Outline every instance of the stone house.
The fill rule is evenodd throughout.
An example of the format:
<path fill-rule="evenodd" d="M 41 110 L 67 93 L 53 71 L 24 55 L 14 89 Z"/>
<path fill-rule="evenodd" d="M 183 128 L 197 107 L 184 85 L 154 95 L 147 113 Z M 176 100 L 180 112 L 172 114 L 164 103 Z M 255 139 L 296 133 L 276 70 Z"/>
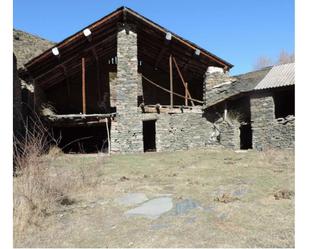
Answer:
<path fill-rule="evenodd" d="M 247 149 L 251 148 L 259 150 L 263 150 L 269 148 L 294 148 L 295 132 L 295 100 L 294 63 L 275 66 L 233 77 L 227 77 L 228 81 L 222 83 L 222 75 L 214 74 L 211 77 L 209 86 L 205 94 L 206 102 L 206 115 L 210 117 L 220 132 L 220 143 L 225 146 L 235 149 Z"/>
<path fill-rule="evenodd" d="M 61 138 L 60 146 L 65 148 L 65 151 L 85 152 L 108 151 L 115 153 L 130 153 L 150 151 L 171 151 L 219 145 L 236 148 L 237 141 L 244 133 L 239 132 L 246 124 L 255 127 L 252 137 L 259 136 L 258 131 L 263 132 L 258 120 L 252 125 L 250 109 L 242 107 L 261 100 L 265 90 L 256 90 L 250 99 L 247 94 L 273 69 L 267 69 L 240 76 L 230 77 L 228 72 L 233 65 L 191 42 L 166 29 L 128 8 L 122 7 L 113 12 L 41 53 L 24 64 L 24 67 L 19 69 L 19 75 L 24 82 L 34 86 L 33 107 L 55 136 Z M 226 102 L 242 115 L 241 128 L 225 118 L 233 112 L 226 112 Z M 261 141 L 254 142 L 256 148 L 265 143 Z M 246 149 L 251 146 L 239 146 Z M 265 110 L 265 118 L 269 117 Z M 231 146 L 230 141 L 235 141 Z"/>

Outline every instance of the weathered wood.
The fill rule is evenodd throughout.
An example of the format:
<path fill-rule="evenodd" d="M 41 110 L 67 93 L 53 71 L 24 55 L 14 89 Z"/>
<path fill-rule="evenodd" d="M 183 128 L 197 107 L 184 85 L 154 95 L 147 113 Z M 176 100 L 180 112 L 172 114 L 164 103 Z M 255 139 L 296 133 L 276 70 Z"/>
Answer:
<path fill-rule="evenodd" d="M 202 113 L 203 112 L 201 108 L 193 107 L 192 106 L 188 107 L 188 106 L 186 107 L 182 106 L 175 108 L 175 106 L 172 108 L 169 107 L 171 106 L 164 106 L 164 105 L 160 107 L 159 113 L 157 108 L 157 107 L 153 105 L 145 105 L 145 113 L 158 113 L 158 114 L 163 113 L 198 113 Z"/>
<path fill-rule="evenodd" d="M 172 61 L 172 55 L 170 55 L 169 59 L 169 63 L 170 79 L 170 107 L 173 108 L 173 76 Z"/>
<path fill-rule="evenodd" d="M 185 82 L 185 106 L 188 106 L 188 89 L 187 91 L 188 87 L 188 83 L 186 82 Z"/>
<path fill-rule="evenodd" d="M 45 71 L 45 72 L 38 75 L 39 76 L 34 77 L 34 79 L 38 80 L 42 78 L 48 74 L 53 72 L 54 70 L 58 68 L 62 65 L 68 64 L 80 59 L 81 55 L 93 50 L 94 49 L 98 48 L 99 46 L 103 46 L 104 43 L 114 39 L 116 38 L 114 36 L 110 36 L 106 38 L 101 40 L 101 41 L 84 49 L 83 50 L 76 53 L 75 54 L 75 55 L 65 60 L 62 60 L 62 63 Z"/>
<path fill-rule="evenodd" d="M 186 82 L 185 82 L 183 77 L 181 73 L 176 60 L 175 57 L 172 57 L 173 60 L 177 70 L 182 82 L 186 92 L 190 98 L 190 99 L 192 99 L 191 95 L 186 84 Z M 192 107 L 193 105 L 194 107 L 194 102 L 191 100 Z"/>
<path fill-rule="evenodd" d="M 224 120 L 227 120 L 227 112 L 228 112 L 227 108 L 227 104 L 228 103 L 224 102 Z"/>
<path fill-rule="evenodd" d="M 164 91 L 179 97 L 185 99 L 185 96 L 182 95 L 174 92 L 172 92 L 169 90 L 163 87 L 152 81 L 143 75 L 142 74 L 142 79 L 143 77 L 146 81 L 147 82 L 148 82 L 157 87 L 163 90 Z M 203 104 L 204 103 L 203 101 L 192 98 L 189 97 L 188 99 L 196 102 L 199 103 Z"/>
<path fill-rule="evenodd" d="M 110 135 L 109 132 L 108 122 L 108 118 L 105 118 L 106 129 L 107 131 L 108 145 L 108 153 L 110 156 L 111 150 Z"/>
<path fill-rule="evenodd" d="M 136 13 L 130 10 L 128 10 L 128 14 L 129 13 L 144 21 L 144 22 L 162 32 L 166 33 L 166 31 L 161 27 L 157 25 L 149 20 L 144 18 Z M 174 35 L 173 37 L 178 41 L 183 44 L 187 47 L 188 47 L 195 51 L 197 48 L 185 40 L 178 36 Z M 213 56 L 209 54 L 204 51 L 201 51 L 202 54 L 207 57 L 221 65 L 226 66 L 226 64 Z"/>
<path fill-rule="evenodd" d="M 82 108 L 83 114 L 86 114 L 86 77 L 85 72 L 86 74 L 85 69 L 85 59 L 86 58 L 82 57 Z"/>
<path fill-rule="evenodd" d="M 111 13 L 98 21 L 94 23 L 87 27 L 91 30 L 93 30 L 95 29 L 102 24 L 106 23 L 107 22 L 111 19 L 116 16 L 122 12 L 122 10 L 118 10 L 116 11 Z M 82 37 L 80 36 L 84 36 L 83 32 L 79 32 L 72 36 L 71 36 L 63 41 L 59 44 L 58 48 L 62 48 L 68 45 L 73 41 Z M 49 56 L 49 53 L 46 53 L 46 52 L 40 55 L 41 56 L 36 57 L 28 62 L 29 66 L 30 66 L 36 62 L 41 60 L 44 58 Z"/>

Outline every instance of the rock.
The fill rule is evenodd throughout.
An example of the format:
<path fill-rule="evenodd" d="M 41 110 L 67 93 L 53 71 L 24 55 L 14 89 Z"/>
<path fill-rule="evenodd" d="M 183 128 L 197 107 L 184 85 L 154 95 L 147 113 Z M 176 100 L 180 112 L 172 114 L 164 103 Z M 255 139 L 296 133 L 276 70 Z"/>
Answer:
<path fill-rule="evenodd" d="M 149 201 L 136 208 L 129 210 L 124 214 L 129 217 L 136 216 L 141 216 L 150 219 L 156 219 L 162 215 L 162 214 L 167 212 L 171 210 L 173 206 L 172 198 L 168 197 L 163 197 L 159 198 L 153 199 Z"/>

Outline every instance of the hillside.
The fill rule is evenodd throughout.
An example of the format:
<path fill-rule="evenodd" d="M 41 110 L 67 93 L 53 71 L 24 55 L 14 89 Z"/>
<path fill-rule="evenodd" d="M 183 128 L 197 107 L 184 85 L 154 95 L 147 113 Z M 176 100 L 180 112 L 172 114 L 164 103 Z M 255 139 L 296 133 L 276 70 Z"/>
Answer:
<path fill-rule="evenodd" d="M 14 29 L 13 32 L 13 49 L 15 56 L 16 54 L 17 62 L 17 67 L 20 68 L 31 59 L 37 56 L 46 50 L 50 48 L 55 45 L 55 43 L 47 40 L 35 35 L 19 30 Z"/>

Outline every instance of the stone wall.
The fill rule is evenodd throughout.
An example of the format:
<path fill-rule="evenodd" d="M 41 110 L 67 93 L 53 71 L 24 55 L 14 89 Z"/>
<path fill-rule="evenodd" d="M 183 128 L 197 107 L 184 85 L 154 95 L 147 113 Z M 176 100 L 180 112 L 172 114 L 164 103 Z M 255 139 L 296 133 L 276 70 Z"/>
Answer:
<path fill-rule="evenodd" d="M 225 71 L 221 68 L 213 67 L 209 67 L 204 77 L 203 96 L 204 105 L 207 107 L 215 103 L 219 100 L 223 99 L 220 94 L 222 92 L 229 92 L 230 86 L 232 82 L 236 81 L 237 80 L 232 77 L 230 77 L 228 72 L 223 72 Z M 225 98 L 228 95 L 226 94 Z"/>
<path fill-rule="evenodd" d="M 290 120 L 286 120 L 286 122 L 281 122 L 275 118 L 275 107 L 273 97 L 271 92 L 261 91 L 263 92 L 257 92 L 251 96 L 250 102 L 251 104 L 251 118 L 252 122 L 253 142 L 253 148 L 259 150 L 264 150 L 270 148 L 293 148 L 295 143 L 295 124 L 294 119 Z"/>
<path fill-rule="evenodd" d="M 134 31 L 134 27 L 130 27 L 132 28 L 127 33 L 125 29 L 119 29 L 117 37 L 117 76 L 114 82 L 115 86 L 114 87 L 116 95 L 116 99 L 117 113 L 124 114 L 122 113 L 137 112 L 137 105 L 138 87 L 141 83 L 141 75 L 138 74 L 137 42 L 137 35 Z"/>
<path fill-rule="evenodd" d="M 240 135 L 239 124 L 235 123 L 234 124 L 224 121 L 219 125 L 220 135 L 220 144 L 227 148 L 232 149 L 240 149 Z"/>
<path fill-rule="evenodd" d="M 138 87 L 141 83 L 141 77 L 138 73 L 137 42 L 137 35 L 134 31 L 134 27 L 130 27 L 130 30 L 125 30 L 124 27 L 119 26 L 119 30 L 117 36 L 117 71 L 116 78 L 110 81 L 110 86 L 112 98 L 111 99 L 111 104 L 116 106 L 117 116 L 115 120 L 111 124 L 111 149 L 112 153 L 122 153 L 143 152 L 142 126 L 142 122 L 138 114 L 139 109 L 137 105 Z"/>
<path fill-rule="evenodd" d="M 112 153 L 130 153 L 143 152 L 143 121 L 150 120 L 156 120 L 156 147 L 157 151 L 169 151 L 184 150 L 192 148 L 200 148 L 212 145 L 216 145 L 216 142 L 211 140 L 211 136 L 213 132 L 213 125 L 205 119 L 202 113 L 189 113 L 173 114 L 163 113 L 159 114 L 147 113 L 137 113 L 133 114 L 119 114 L 111 124 L 111 149 Z"/>
<path fill-rule="evenodd" d="M 184 150 L 192 148 L 199 148 L 215 144 L 215 142 L 211 141 L 211 137 L 213 130 L 213 125 L 209 122 L 203 117 L 202 113 L 183 113 L 181 114 L 164 114 L 160 115 L 156 123 L 157 133 L 156 132 L 157 147 L 157 151 L 169 151 Z"/>
<path fill-rule="evenodd" d="M 135 113 L 130 113 L 126 114 L 118 114 L 114 121 L 111 124 L 111 153 L 134 153 L 143 152 L 143 136 L 142 131 L 143 129 L 141 117 L 141 114 Z"/>

